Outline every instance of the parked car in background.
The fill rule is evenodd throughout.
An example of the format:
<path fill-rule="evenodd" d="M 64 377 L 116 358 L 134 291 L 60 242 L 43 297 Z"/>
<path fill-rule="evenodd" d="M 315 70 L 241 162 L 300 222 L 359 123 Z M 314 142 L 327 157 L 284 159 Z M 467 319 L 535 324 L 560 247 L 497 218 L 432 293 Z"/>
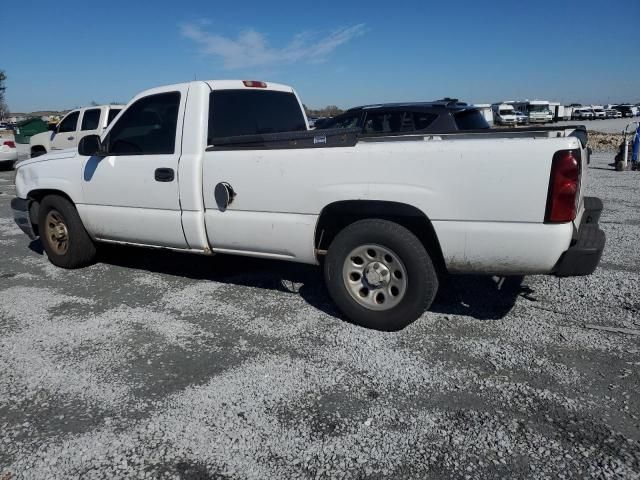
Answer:
<path fill-rule="evenodd" d="M 0 134 L 0 168 L 4 169 L 8 168 L 12 168 L 14 164 L 18 159 L 18 154 L 15 142 L 13 139 L 3 138 Z"/>
<path fill-rule="evenodd" d="M 606 117 L 607 118 L 620 118 L 622 117 L 622 113 L 615 109 L 611 108 L 612 109 L 605 109 Z"/>
<path fill-rule="evenodd" d="M 29 141 L 29 150 L 31 158 L 39 156 L 54 150 L 60 150 L 77 147 L 79 140 L 87 135 L 96 134 L 101 134 L 105 129 L 124 107 L 123 105 L 103 105 L 101 106 L 93 106 L 71 111 L 56 126 L 52 126 L 54 130 L 40 133 L 32 136 Z"/>
<path fill-rule="evenodd" d="M 632 106 L 630 105 L 620 104 L 622 105 L 614 105 L 612 108 L 618 111 L 622 114 L 623 117 L 633 117 L 633 113 Z"/>
<path fill-rule="evenodd" d="M 490 128 L 482 113 L 476 108 L 454 99 L 444 99 L 439 101 L 429 102 L 397 103 L 382 104 L 354 107 L 339 115 L 321 122 L 316 122 L 316 130 L 322 130 L 338 128 L 359 128 L 363 136 L 407 133 L 449 132 L 471 130 L 486 129 Z"/>
<path fill-rule="evenodd" d="M 514 110 L 514 113 L 516 117 L 517 121 L 517 125 L 526 125 L 530 122 L 529 121 L 528 115 L 527 115 L 522 112 L 518 110 Z"/>
<path fill-rule="evenodd" d="M 587 129 L 570 127 L 478 131 L 478 111 L 453 101 L 361 107 L 341 115 L 340 125 L 360 128 L 309 131 L 302 104 L 291 86 L 253 81 L 198 81 L 155 88 L 138 94 L 103 134 L 84 137 L 75 151 L 70 149 L 17 163 L 16 197 L 10 202 L 16 224 L 33 239 L 39 235 L 50 262 L 64 268 L 79 268 L 95 261 L 97 241 L 164 248 L 206 255 L 224 253 L 323 265 L 328 292 L 340 310 L 354 322 L 375 329 L 399 330 L 420 316 L 431 304 L 439 288 L 439 279 L 447 273 L 497 275 L 551 274 L 563 277 L 592 274 L 599 262 L 606 239 L 597 225 L 603 202 L 584 195 L 589 155 Z M 360 137 L 361 129 L 371 133 Z"/>
<path fill-rule="evenodd" d="M 545 100 L 530 100 L 525 101 L 519 101 L 513 102 L 513 107 L 527 115 L 529 123 L 549 123 L 553 121 L 553 116 L 550 107 L 550 102 Z"/>
<path fill-rule="evenodd" d="M 591 108 L 594 114 L 594 119 L 606 119 L 607 115 L 605 110 L 603 106 L 597 105 L 592 105 L 592 107 Z"/>
<path fill-rule="evenodd" d="M 589 108 L 583 107 L 581 108 L 575 108 L 572 113 L 572 119 L 575 120 L 593 120 L 594 118 L 594 112 Z"/>
<path fill-rule="evenodd" d="M 494 118 L 494 122 L 496 125 L 507 126 L 515 126 L 518 122 L 513 105 L 506 103 L 497 103 L 492 105 L 492 109 Z"/>

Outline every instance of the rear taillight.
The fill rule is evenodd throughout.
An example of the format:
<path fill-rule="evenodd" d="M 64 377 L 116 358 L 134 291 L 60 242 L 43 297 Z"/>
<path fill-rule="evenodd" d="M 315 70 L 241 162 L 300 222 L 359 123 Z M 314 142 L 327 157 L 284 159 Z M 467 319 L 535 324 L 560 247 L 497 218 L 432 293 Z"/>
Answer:
<path fill-rule="evenodd" d="M 267 84 L 265 82 L 252 80 L 244 80 L 243 83 L 245 87 L 260 88 L 267 88 Z"/>
<path fill-rule="evenodd" d="M 576 217 L 578 193 L 580 186 L 581 162 L 581 155 L 580 150 L 563 150 L 555 153 L 552 163 L 550 179 L 545 216 L 545 222 L 550 223 L 561 223 L 573 221 Z"/>
<path fill-rule="evenodd" d="M 16 148 L 16 145 L 14 141 L 10 141 L 6 140 L 8 141 L 4 141 L 4 145 L 8 146 L 10 148 Z"/>

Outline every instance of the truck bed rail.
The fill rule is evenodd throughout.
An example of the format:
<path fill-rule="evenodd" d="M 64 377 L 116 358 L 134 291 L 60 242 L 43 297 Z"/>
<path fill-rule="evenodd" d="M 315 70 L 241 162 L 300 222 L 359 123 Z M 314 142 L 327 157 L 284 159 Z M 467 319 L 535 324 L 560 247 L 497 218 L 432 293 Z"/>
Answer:
<path fill-rule="evenodd" d="M 443 140 L 449 139 L 508 138 L 526 137 L 531 138 L 548 138 L 574 136 L 579 138 L 583 147 L 586 147 L 588 137 L 586 127 L 582 125 L 570 125 L 568 126 L 549 126 L 514 128 L 498 128 L 460 131 L 459 130 L 441 131 L 409 132 L 363 134 L 360 128 L 316 130 L 273 133 L 220 137 L 210 139 L 211 144 L 207 146 L 206 151 L 231 150 L 295 149 L 312 148 L 354 147 L 358 142 L 423 141 L 435 137 L 439 137 Z"/>

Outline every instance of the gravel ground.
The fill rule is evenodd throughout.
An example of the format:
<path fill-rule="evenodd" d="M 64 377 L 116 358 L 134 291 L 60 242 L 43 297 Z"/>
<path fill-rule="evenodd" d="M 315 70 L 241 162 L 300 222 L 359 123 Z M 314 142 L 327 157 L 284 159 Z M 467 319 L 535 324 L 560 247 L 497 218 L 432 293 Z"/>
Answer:
<path fill-rule="evenodd" d="M 484 277 L 454 277 L 442 290 L 429 313 L 398 334 L 369 331 L 343 322 L 329 300 L 318 269 L 300 265 L 219 256 L 212 258 L 124 248 L 106 249 L 99 264 L 82 270 L 66 271 L 50 265 L 37 242 L 31 244 L 10 219 L 9 202 L 14 193 L 12 172 L 0 172 L 0 478 L 174 478 L 178 479 L 275 478 L 640 478 L 640 337 L 587 329 L 585 323 L 640 330 L 640 173 L 612 171 L 612 152 L 593 157 L 587 191 L 606 201 L 601 223 L 609 239 L 601 267 L 590 277 L 561 280 L 539 276 L 506 279 L 503 283 Z"/>
<path fill-rule="evenodd" d="M 558 122 L 552 125 L 572 125 L 581 124 L 586 126 L 591 131 L 606 133 L 621 133 L 628 124 L 633 121 L 640 121 L 640 117 L 636 117 L 632 118 L 623 118 L 599 120 L 575 120 Z"/>

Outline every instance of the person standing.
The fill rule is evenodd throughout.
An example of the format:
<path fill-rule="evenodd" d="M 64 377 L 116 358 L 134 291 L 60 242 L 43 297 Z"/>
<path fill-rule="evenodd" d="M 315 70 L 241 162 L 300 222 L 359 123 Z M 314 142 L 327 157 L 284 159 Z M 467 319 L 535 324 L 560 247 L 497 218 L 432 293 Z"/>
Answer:
<path fill-rule="evenodd" d="M 631 160 L 632 164 L 631 165 L 633 170 L 640 170 L 639 156 L 640 144 L 640 124 L 636 131 L 632 145 L 632 156 Z"/>

